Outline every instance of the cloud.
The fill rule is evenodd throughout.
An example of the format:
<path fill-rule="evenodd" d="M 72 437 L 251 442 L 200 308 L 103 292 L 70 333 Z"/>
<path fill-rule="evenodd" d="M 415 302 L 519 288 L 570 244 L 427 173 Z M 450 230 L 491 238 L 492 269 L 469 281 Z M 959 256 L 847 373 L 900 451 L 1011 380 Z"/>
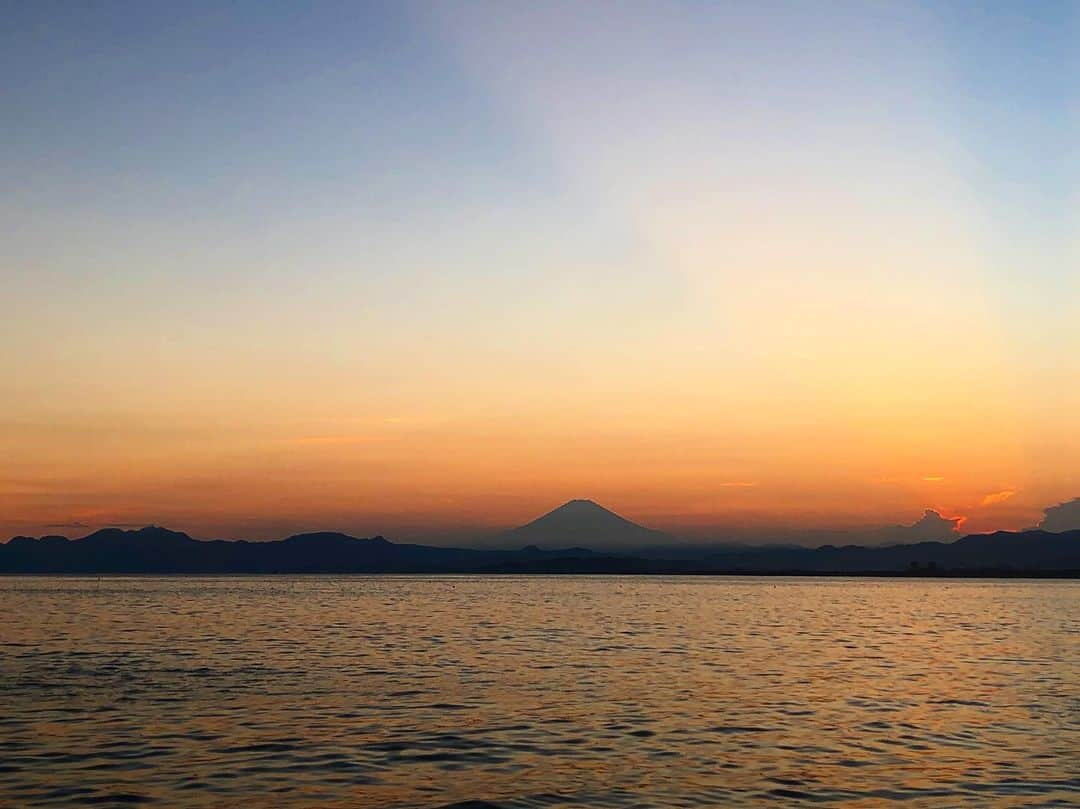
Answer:
<path fill-rule="evenodd" d="M 323 435 L 321 436 L 307 436 L 289 439 L 290 444 L 306 446 L 333 445 L 345 445 L 379 443 L 393 441 L 394 437 L 378 435 Z"/>
<path fill-rule="evenodd" d="M 723 482 L 718 484 L 718 487 L 723 488 L 753 488 L 758 486 L 758 482 L 742 481 L 731 481 L 729 482 Z"/>
<path fill-rule="evenodd" d="M 922 517 L 910 526 L 899 526 L 900 531 L 911 539 L 921 540 L 928 539 L 948 539 L 953 538 L 966 518 L 962 517 L 949 518 L 932 509 L 927 509 Z"/>
<path fill-rule="evenodd" d="M 923 481 L 930 482 L 942 482 L 946 479 L 943 476 L 929 475 L 923 477 Z"/>
<path fill-rule="evenodd" d="M 1073 530 L 1080 529 L 1080 496 L 1069 501 L 1052 506 L 1045 509 L 1043 518 L 1037 527 L 1045 531 L 1058 533 Z"/>
<path fill-rule="evenodd" d="M 1001 491 L 990 493 L 984 496 L 980 504 L 983 507 L 993 505 L 1007 501 L 1017 493 L 1012 489 L 1007 489 Z"/>
<path fill-rule="evenodd" d="M 945 517 L 937 510 L 927 509 L 922 517 L 909 525 L 905 524 L 881 527 L 874 530 L 866 539 L 870 544 L 904 544 L 925 541 L 951 541 L 957 538 L 960 528 L 965 521 L 966 517 Z"/>

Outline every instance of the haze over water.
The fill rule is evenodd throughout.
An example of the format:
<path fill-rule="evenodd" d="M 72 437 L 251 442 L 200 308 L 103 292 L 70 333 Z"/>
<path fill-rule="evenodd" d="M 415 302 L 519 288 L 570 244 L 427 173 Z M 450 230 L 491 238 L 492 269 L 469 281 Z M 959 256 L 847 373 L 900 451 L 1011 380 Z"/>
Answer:
<path fill-rule="evenodd" d="M 733 805 L 817 801 L 855 807 L 902 799 L 909 806 L 1049 806 L 1080 801 L 1080 643 L 1080 582 L 568 577 L 280 577 L 246 578 L 0 578 L 0 611 L 13 617 L 0 631 L 0 805 L 154 802 L 195 806 L 274 805 L 440 806 L 475 799 L 500 807 Z"/>

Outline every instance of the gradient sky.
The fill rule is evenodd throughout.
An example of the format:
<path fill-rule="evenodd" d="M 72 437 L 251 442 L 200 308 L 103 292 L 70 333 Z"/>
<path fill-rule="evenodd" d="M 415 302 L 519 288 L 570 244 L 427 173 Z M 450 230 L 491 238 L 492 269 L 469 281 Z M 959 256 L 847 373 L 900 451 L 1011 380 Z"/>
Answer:
<path fill-rule="evenodd" d="M 976 530 L 1032 526 L 1046 506 L 1080 495 L 1080 3 L 229 3 L 57 3 L 4 2 L 0 50 L 0 536 L 154 522 L 208 536 L 272 537 L 304 527 L 413 537 L 518 524 L 570 497 L 590 497 L 648 525 L 712 537 L 768 536 L 795 526 L 842 527 L 914 522 L 930 507 Z"/>

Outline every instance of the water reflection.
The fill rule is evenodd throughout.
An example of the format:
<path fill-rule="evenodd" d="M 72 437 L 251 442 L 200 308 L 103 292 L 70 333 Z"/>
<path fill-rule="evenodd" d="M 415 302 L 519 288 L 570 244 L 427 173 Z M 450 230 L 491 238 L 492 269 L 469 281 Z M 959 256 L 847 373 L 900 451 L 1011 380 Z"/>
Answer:
<path fill-rule="evenodd" d="M 826 801 L 862 806 L 889 799 L 917 805 L 1023 805 L 1080 800 L 1076 755 L 1080 747 L 1080 585 L 1068 582 L 928 582 L 890 580 L 387 577 L 323 578 L 0 579 L 0 692 L 0 804 L 160 803 L 216 807 L 254 800 L 283 805 L 441 806 L 474 800 L 500 807 L 724 805 Z"/>

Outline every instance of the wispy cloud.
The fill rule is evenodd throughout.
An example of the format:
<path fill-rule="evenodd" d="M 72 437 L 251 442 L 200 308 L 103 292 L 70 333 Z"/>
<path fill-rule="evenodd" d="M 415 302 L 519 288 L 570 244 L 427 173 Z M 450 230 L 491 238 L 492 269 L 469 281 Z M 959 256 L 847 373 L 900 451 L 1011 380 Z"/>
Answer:
<path fill-rule="evenodd" d="M 716 485 L 721 488 L 753 488 L 758 486 L 758 482 L 744 481 L 731 481 L 727 482 L 723 482 Z"/>
<path fill-rule="evenodd" d="M 289 444 L 304 446 L 339 445 L 382 443 L 395 440 L 392 436 L 372 435 L 325 435 L 321 436 L 306 436 L 289 439 Z"/>
<path fill-rule="evenodd" d="M 1016 491 L 1012 489 L 1006 489 L 1001 491 L 990 493 L 984 496 L 981 501 L 981 506 L 989 506 L 1007 501 L 1015 495 Z"/>
<path fill-rule="evenodd" d="M 945 481 L 945 476 L 928 475 L 921 478 L 926 482 L 941 482 Z"/>

